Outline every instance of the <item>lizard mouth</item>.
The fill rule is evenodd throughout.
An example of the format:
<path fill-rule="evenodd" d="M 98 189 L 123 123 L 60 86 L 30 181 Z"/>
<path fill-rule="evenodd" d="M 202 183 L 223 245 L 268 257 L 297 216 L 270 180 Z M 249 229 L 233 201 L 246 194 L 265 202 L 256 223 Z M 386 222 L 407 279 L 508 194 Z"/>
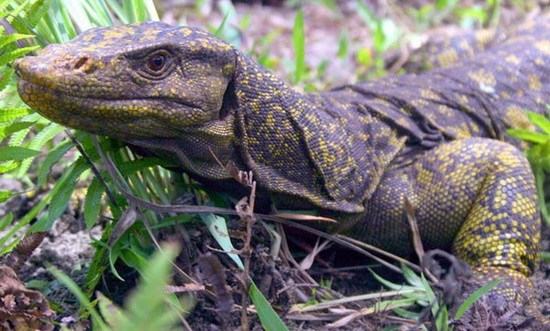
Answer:
<path fill-rule="evenodd" d="M 50 94 L 60 99 L 85 100 L 95 100 L 106 104 L 111 103 L 115 105 L 118 103 L 135 103 L 151 101 L 151 102 L 160 101 L 174 103 L 197 111 L 201 111 L 201 108 L 193 104 L 180 99 L 170 98 L 160 96 L 156 97 L 129 97 L 111 96 L 105 95 L 101 96 L 90 94 L 73 92 L 69 89 L 55 88 L 48 87 L 45 85 L 33 82 L 20 78 L 18 84 L 18 92 L 23 99 L 25 94 L 29 95 L 33 94 L 37 95 L 42 94 Z"/>
<path fill-rule="evenodd" d="M 19 78 L 18 83 L 18 92 L 24 102 L 43 116 L 62 125 L 92 133 L 128 139 L 133 138 L 147 138 L 154 137 L 161 138 L 174 137 L 178 135 L 180 123 L 181 118 L 175 113 L 188 114 L 203 112 L 199 107 L 183 102 L 157 97 L 120 98 L 76 95 L 74 91 L 69 90 L 63 91 L 58 88 L 53 88 Z"/>

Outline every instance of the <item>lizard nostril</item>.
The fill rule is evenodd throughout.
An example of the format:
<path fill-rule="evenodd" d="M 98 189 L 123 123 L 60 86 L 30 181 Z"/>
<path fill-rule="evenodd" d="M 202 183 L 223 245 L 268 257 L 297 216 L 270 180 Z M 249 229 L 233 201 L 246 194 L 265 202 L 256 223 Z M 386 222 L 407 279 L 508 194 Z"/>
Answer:
<path fill-rule="evenodd" d="M 74 66 L 75 71 L 76 70 L 81 70 L 88 74 L 94 71 L 94 66 L 91 59 L 87 56 L 83 56 L 77 60 Z"/>
<path fill-rule="evenodd" d="M 78 70 L 79 69 L 88 62 L 89 58 L 87 57 L 81 57 L 75 64 L 74 69 Z"/>

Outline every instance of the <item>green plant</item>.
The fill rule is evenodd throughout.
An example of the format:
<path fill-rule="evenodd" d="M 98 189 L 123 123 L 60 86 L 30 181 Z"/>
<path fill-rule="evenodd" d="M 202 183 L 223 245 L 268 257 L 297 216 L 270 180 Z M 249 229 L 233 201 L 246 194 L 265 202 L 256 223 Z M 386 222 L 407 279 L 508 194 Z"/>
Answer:
<path fill-rule="evenodd" d="M 103 221 L 104 236 L 94 244 L 97 250 L 90 267 L 84 291 L 57 273 L 58 278 L 70 286 L 99 328 L 130 329 L 128 318 L 138 311 L 131 308 L 110 310 L 111 305 L 107 298 L 99 297 L 99 312 L 87 301 L 103 274 L 108 271 L 122 279 L 115 267 L 118 260 L 145 274 L 155 262 L 148 262 L 155 249 L 150 240 L 149 230 L 200 220 L 191 214 L 165 217 L 146 211 L 133 215 L 126 212 L 131 209 L 123 195 L 114 188 L 116 181 L 106 172 L 99 172 L 99 177 L 93 174 L 91 164 L 99 162 L 100 158 L 90 135 L 80 132 L 74 133 L 74 139 L 63 135 L 63 128 L 41 117 L 23 104 L 16 93 L 13 69 L 8 65 L 10 61 L 51 43 L 68 41 L 78 33 L 92 27 L 159 19 L 151 0 L 0 0 L 0 18 L 5 19 L 17 33 L 0 29 L 0 174 L 17 178 L 25 182 L 27 189 L 47 188 L 53 165 L 60 166 L 62 174 L 39 202 L 12 226 L 15 216 L 10 213 L 0 219 L 0 229 L 7 231 L 0 239 L 0 253 L 9 253 L 20 240 L 24 231 L 47 231 L 66 208 L 75 188 L 82 184 L 87 187 L 84 203 L 84 218 L 88 229 Z M 162 166 L 168 165 L 157 158 L 139 158 L 123 145 L 107 138 L 100 138 L 101 149 L 113 159 L 122 176 L 122 181 L 132 194 L 150 201 L 169 203 L 184 192 L 193 193 L 199 200 L 224 207 L 228 206 L 224 199 L 203 191 L 186 176 L 167 171 Z M 373 47 L 360 49 L 356 56 L 359 63 L 369 70 L 374 68 L 376 75 L 384 75 L 383 55 L 396 45 L 402 33 L 393 20 L 379 18 L 359 0 L 356 7 L 373 36 Z M 407 296 L 379 303 L 373 310 L 389 307 L 402 316 L 416 316 L 404 309 L 413 304 L 430 305 L 439 331 L 448 327 L 448 314 L 445 307 L 438 304 L 432 291 L 425 279 L 411 272 L 405 274 L 410 285 Z M 489 18 L 496 17 L 490 10 L 498 11 L 500 0 L 486 0 L 486 6 L 465 10 L 455 1 L 438 1 L 426 13 L 440 13 L 441 20 L 455 15 L 463 25 L 478 23 L 488 25 Z M 305 85 L 305 89 L 314 89 L 312 70 L 307 67 L 305 56 L 305 29 L 304 14 L 300 11 L 295 17 L 292 39 L 295 56 L 289 67 L 293 83 Z M 529 154 L 535 170 L 539 194 L 543 197 L 544 173 L 550 168 L 548 138 L 550 134 L 548 120 L 532 119 L 544 133 L 515 133 L 534 144 Z M 245 29 L 249 23 L 249 18 L 236 23 L 235 11 L 229 0 L 219 3 L 225 18 L 220 26 L 210 26 L 211 31 L 235 45 L 239 42 L 236 24 Z M 282 330 L 286 327 L 252 281 L 248 294 L 256 306 L 261 323 L 267 329 Z M 269 54 L 268 47 L 280 32 L 274 30 L 260 41 L 256 55 L 261 63 L 269 68 L 275 68 L 282 61 Z M 123 233 L 117 233 L 118 241 L 111 247 L 106 243 L 122 219 L 136 221 Z M 349 57 L 350 39 L 343 33 L 338 48 L 338 58 Z M 148 293 L 152 289 L 157 289 L 168 280 L 158 275 L 160 281 L 152 283 L 143 282 L 138 292 Z M 240 260 L 228 243 L 219 242 L 221 246 L 238 265 Z M 0 191 L 0 203 L 21 192 Z M 204 215 L 201 219 L 207 219 L 225 224 L 225 219 L 214 215 Z M 106 205 L 110 217 L 102 217 L 98 205 Z M 465 311 L 477 298 L 470 297 L 459 311 Z M 326 62 L 317 68 L 318 77 L 322 77 Z M 548 220 L 547 204 L 542 199 L 544 216 Z M 321 1 L 329 8 L 334 8 L 334 1 Z M 166 307 L 166 302 L 155 301 L 155 307 Z M 146 295 L 136 295 L 135 302 L 141 302 Z M 173 315 L 166 318 L 168 328 Z M 69 153 L 77 148 L 84 153 Z M 455 318 L 460 318 L 458 311 Z"/>
<path fill-rule="evenodd" d="M 379 276 L 371 270 L 371 272 L 378 282 L 391 289 L 397 291 L 402 291 L 402 295 L 396 299 L 387 300 L 387 304 L 391 306 L 400 306 L 393 311 L 399 316 L 407 318 L 418 319 L 419 315 L 411 311 L 403 309 L 416 304 L 422 307 L 429 307 L 433 318 L 435 326 L 438 331 L 444 331 L 453 330 L 450 325 L 449 314 L 447 306 L 440 302 L 431 286 L 425 278 L 423 274 L 419 275 L 405 265 L 402 266 L 403 275 L 408 285 L 399 284 L 393 283 Z M 457 309 L 454 316 L 455 321 L 460 319 L 468 309 L 469 309 L 484 295 L 488 293 L 499 284 L 500 280 L 496 279 L 488 282 L 470 294 Z"/>
<path fill-rule="evenodd" d="M 30 188 L 46 187 L 52 167 L 56 165 L 63 167 L 62 175 L 41 200 L 0 238 L 0 249 L 3 254 L 10 252 L 22 238 L 21 231 L 48 231 L 56 220 L 64 213 L 76 187 L 81 184 L 88 186 L 84 202 L 84 218 L 88 230 L 101 221 L 99 206 L 106 204 L 113 218 L 103 219 L 104 232 L 102 239 L 95 242 L 96 252 L 89 269 L 84 291 L 66 277 L 53 270 L 57 277 L 69 286 L 89 313 L 97 328 L 104 329 L 129 330 L 136 330 L 136 315 L 142 313 L 145 300 L 154 292 L 158 295 L 166 282 L 165 274 L 146 276 L 151 272 L 150 265 L 166 264 L 166 256 L 147 262 L 155 249 L 147 226 L 158 228 L 191 221 L 195 218 L 190 215 L 163 217 L 147 210 L 136 214 L 118 189 L 122 188 L 145 200 L 168 204 L 184 192 L 194 193 L 202 201 L 210 198 L 185 176 L 164 169 L 169 165 L 161 160 L 149 157 L 137 157 L 125 146 L 108 138 L 99 138 L 99 148 L 112 158 L 120 174 L 120 178 L 111 178 L 108 172 L 95 170 L 92 165 L 101 160 L 92 136 L 78 131 L 66 138 L 61 137 L 64 128 L 43 118 L 24 105 L 16 93 L 13 69 L 6 65 L 12 60 L 53 42 L 64 42 L 76 36 L 77 32 L 97 26 L 109 26 L 116 22 L 129 23 L 159 18 L 151 0 L 92 0 L 10 1 L 2 0 L 0 4 L 0 18 L 5 17 L 18 33 L 9 35 L 1 29 L 0 42 L 10 47 L 3 47 L 0 56 L 0 70 L 5 73 L 0 90 L 4 97 L 0 104 L 0 138 L 5 145 L 0 145 L 0 172 L 24 180 Z M 132 300 L 140 304 L 130 304 L 125 312 L 118 310 L 109 316 L 112 306 L 105 297 L 99 297 L 100 316 L 88 301 L 103 273 L 109 270 L 122 280 L 115 267 L 116 261 L 120 261 L 137 270 L 148 279 Z M 261 321 L 271 330 L 282 330 L 285 326 L 253 283 L 248 292 L 258 310 Z M 230 30 L 225 23 L 231 15 L 231 3 L 226 1 L 226 20 L 214 31 L 226 39 L 231 37 Z M 167 329 L 145 323 L 167 323 L 173 320 L 165 315 L 158 319 L 142 321 L 147 329 Z M 5 229 L 15 219 L 12 213 L 0 219 L 0 226 Z M 32 46 L 17 48 L 14 42 L 33 37 Z M 0 198 L 4 201 L 13 196 L 13 192 L 1 191 Z M 228 207 L 224 199 L 213 199 L 213 203 Z M 113 234 L 118 239 L 110 248 L 107 243 Z M 79 149 L 77 156 L 68 157 L 69 151 Z M 129 228 L 118 228 L 122 223 L 130 223 Z M 42 161 L 39 166 L 34 162 L 39 156 Z M 54 138 L 62 141 L 53 144 Z M 156 306 L 163 306 L 157 299 Z M 216 218 L 211 214 L 206 218 Z M 139 218 L 144 222 L 135 222 Z M 277 325 L 275 329 L 268 325 Z M 147 313 L 140 318 L 147 318 Z M 150 281 L 160 277 L 158 281 Z"/>
<path fill-rule="evenodd" d="M 303 12 L 299 9 L 295 17 L 293 32 L 292 36 L 294 52 L 295 59 L 294 64 L 294 80 L 293 80 L 295 84 L 301 82 L 306 73 L 305 54 L 305 40 L 304 17 Z"/>
<path fill-rule="evenodd" d="M 363 1 L 356 1 L 357 12 L 369 29 L 372 34 L 372 50 L 368 48 L 364 48 L 360 49 L 357 55 L 357 61 L 368 69 L 373 64 L 375 71 L 375 76 L 382 76 L 385 74 L 384 61 L 383 55 L 390 49 L 397 46 L 400 39 L 404 34 L 394 21 L 388 18 L 382 18 L 375 15 Z"/>
<path fill-rule="evenodd" d="M 120 308 L 99 292 L 97 302 L 90 302 L 87 295 L 66 275 L 52 266 L 49 271 L 64 285 L 68 288 L 90 315 L 93 323 L 93 330 L 103 331 L 168 330 L 178 330 L 179 316 L 185 311 L 175 296 L 166 294 L 172 269 L 172 263 L 177 255 L 178 249 L 168 246 L 155 253 L 143 266 L 140 280 L 138 285 L 131 295 L 127 298 L 124 308 Z"/>
<path fill-rule="evenodd" d="M 465 28 L 484 27 L 492 27 L 497 25 L 499 20 L 500 14 L 501 0 L 487 0 L 483 3 L 470 4 L 464 5 L 458 0 L 438 0 L 434 2 L 427 3 L 416 9 L 410 9 L 420 29 L 426 29 L 435 26 L 439 26 L 443 21 L 450 20 L 456 20 L 458 24 Z"/>
<path fill-rule="evenodd" d="M 1 93 L 8 96 L 0 106 L 0 112 L 5 115 L 2 124 L 3 161 L 0 165 L 0 173 L 24 180 L 31 189 L 46 187 L 53 164 L 63 167 L 62 175 L 39 202 L 0 238 L 0 247 L 3 254 L 8 252 L 22 239 L 21 229 L 25 228 L 29 231 L 48 231 L 54 222 L 66 209 L 69 201 L 78 183 L 92 182 L 88 188 L 84 204 L 86 225 L 89 229 L 96 224 L 100 215 L 98 210 L 106 190 L 112 183 L 105 173 L 101 173 L 102 182 L 97 177 L 92 180 L 90 164 L 100 159 L 88 133 L 76 132 L 74 139 L 61 137 L 64 128 L 43 118 L 26 107 L 17 96 L 14 80 L 11 76 Z M 2 1 L 8 11 L 7 22 L 21 35 L 35 35 L 34 39 L 29 41 L 32 45 L 25 48 L 23 52 L 6 48 L 6 58 L 13 59 L 49 43 L 66 41 L 75 36 L 77 32 L 96 26 L 113 24 L 113 18 L 117 17 L 123 23 L 158 18 L 151 1 L 112 1 L 90 0 L 68 1 L 60 0 L 36 1 Z M 167 203 L 176 194 L 172 185 L 165 185 L 171 181 L 172 174 L 157 166 L 163 163 L 153 158 L 138 159 L 125 147 L 104 137 L 100 142 L 104 150 L 112 155 L 134 194 Z M 139 252 L 145 249 L 138 239 L 118 242 L 110 252 L 121 253 L 110 260 L 120 257 L 128 264 L 136 267 L 135 259 L 128 259 L 125 251 Z M 110 210 L 115 219 L 122 216 L 126 203 L 118 192 L 110 192 L 107 202 Z M 92 290 L 109 263 L 93 263 L 89 273 L 88 292 Z M 105 261 L 106 248 L 99 245 L 95 260 Z M 144 227 L 137 224 L 132 234 L 146 237 Z M 68 152 L 78 147 L 84 153 L 80 156 L 68 157 Z M 159 223 L 158 216 L 146 212 L 145 216 L 154 224 Z M 13 69 L 4 65 L 0 70 L 10 73 Z M 41 157 L 41 164 L 32 162 Z M 2 196 L 10 198 L 4 191 Z M 107 224 L 107 233 L 111 225 Z M 27 226 L 34 221 L 31 228 Z"/>
<path fill-rule="evenodd" d="M 540 210 L 547 225 L 550 225 L 550 202 L 547 197 L 548 189 L 545 185 L 549 179 L 547 174 L 550 174 L 550 119 L 546 116 L 537 113 L 529 112 L 527 115 L 531 123 L 538 128 L 538 131 L 526 129 L 521 129 L 517 128 L 508 130 L 508 132 L 511 136 L 522 140 L 531 144 L 530 148 L 527 151 L 527 156 L 535 173 L 537 192 L 539 197 Z"/>

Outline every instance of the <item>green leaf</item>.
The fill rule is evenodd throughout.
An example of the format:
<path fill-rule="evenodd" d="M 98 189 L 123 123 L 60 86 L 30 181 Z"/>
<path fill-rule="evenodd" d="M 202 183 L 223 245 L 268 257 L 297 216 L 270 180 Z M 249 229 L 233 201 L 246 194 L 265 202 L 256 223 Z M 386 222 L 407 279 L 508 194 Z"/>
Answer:
<path fill-rule="evenodd" d="M 131 245 L 129 249 L 125 248 L 121 249 L 119 257 L 124 261 L 124 263 L 132 268 L 141 272 L 146 268 L 147 264 L 147 255 L 143 252 L 139 246 L 134 244 L 135 245 Z"/>
<path fill-rule="evenodd" d="M 456 10 L 457 14 L 460 18 L 460 23 L 462 27 L 467 28 L 473 28 L 476 21 L 482 24 L 487 21 L 487 13 L 483 7 L 473 5 L 475 6 L 463 7 Z"/>
<path fill-rule="evenodd" d="M 10 17 L 13 21 L 13 18 L 17 16 L 26 9 L 27 9 L 30 3 L 30 0 L 26 0 L 21 3 L 18 3 L 14 1 L 10 1 L 8 2 L 8 6 L 10 6 L 11 12 L 7 12 L 9 13 L 9 19 Z"/>
<path fill-rule="evenodd" d="M 449 326 L 448 311 L 446 306 L 441 306 L 437 313 L 435 323 L 437 331 L 447 331 L 449 330 Z"/>
<path fill-rule="evenodd" d="M 390 289 L 395 290 L 418 290 L 417 288 L 400 284 L 393 283 L 383 278 L 377 274 L 371 269 L 370 268 L 368 269 L 376 280 L 382 284 Z"/>
<path fill-rule="evenodd" d="M 7 226 L 11 224 L 11 223 L 14 219 L 14 214 L 11 212 L 7 214 L 0 218 L 0 231 L 4 230 Z"/>
<path fill-rule="evenodd" d="M 547 225 L 550 225 L 550 214 L 545 197 L 545 193 L 544 186 L 546 176 L 544 170 L 538 166 L 534 166 L 533 168 L 535 176 L 535 181 L 536 187 L 541 213 Z"/>
<path fill-rule="evenodd" d="M 393 308 L 393 312 L 400 317 L 406 318 L 409 319 L 418 319 L 419 317 L 419 313 L 410 311 L 402 308 L 395 308 L 394 310 Z"/>
<path fill-rule="evenodd" d="M 14 133 L 28 128 L 32 126 L 35 122 L 32 122 L 22 121 L 20 122 L 15 122 L 9 125 L 3 126 L 0 123 L 0 140 L 4 139 L 5 137 Z"/>
<path fill-rule="evenodd" d="M 65 129 L 61 126 L 55 123 L 50 123 L 37 133 L 28 144 L 28 148 L 36 150 L 40 150 L 46 143 L 50 141 Z M 23 177 L 27 172 L 32 162 L 33 161 L 29 159 L 22 162 L 16 174 L 17 177 Z"/>
<path fill-rule="evenodd" d="M 217 37 L 221 38 L 224 32 L 225 27 L 230 14 L 229 12 L 225 14 L 223 19 L 219 26 L 218 26 L 213 34 Z"/>
<path fill-rule="evenodd" d="M 142 22 L 148 20 L 149 18 L 145 9 L 143 1 L 140 1 L 133 0 L 129 1 L 125 1 L 125 4 L 128 4 L 132 13 L 133 22 Z"/>
<path fill-rule="evenodd" d="M 237 19 L 237 13 L 235 7 L 231 1 L 227 0 L 221 0 L 217 2 L 219 11 L 223 16 L 224 18 L 222 22 L 214 31 L 218 33 L 217 36 L 226 41 L 237 47 L 240 45 L 240 34 L 239 30 L 235 26 L 238 24 Z"/>
<path fill-rule="evenodd" d="M 22 147 L 16 146 L 5 146 L 0 148 L 0 162 L 12 160 L 18 161 L 33 157 L 39 154 L 39 151 Z"/>
<path fill-rule="evenodd" d="M 48 154 L 40 166 L 37 173 L 37 185 L 41 186 L 45 185 L 47 178 L 52 166 L 60 160 L 73 146 L 72 142 L 65 140 L 56 147 L 54 149 L 50 150 Z"/>
<path fill-rule="evenodd" d="M 7 173 L 14 170 L 18 168 L 18 162 L 8 161 L 10 162 L 1 163 L 0 166 L 0 174 L 5 173 Z"/>
<path fill-rule="evenodd" d="M 338 46 L 337 57 L 343 59 L 347 57 L 349 50 L 349 38 L 347 34 L 344 30 L 340 35 Z"/>
<path fill-rule="evenodd" d="M 507 132 L 513 137 L 529 142 L 537 143 L 541 144 L 546 142 L 550 140 L 550 136 L 544 134 L 523 129 L 509 129 Z"/>
<path fill-rule="evenodd" d="M 96 16 L 90 16 L 88 12 L 93 12 L 92 8 L 82 0 L 77 1 L 73 0 L 60 0 L 60 6 L 68 9 L 69 14 L 73 20 L 75 24 L 80 31 L 84 31 L 94 27 L 112 25 L 109 21 L 109 17 L 105 17 L 104 11 L 98 10 Z M 128 23 L 127 21 L 123 21 L 123 23 Z"/>
<path fill-rule="evenodd" d="M 25 146 L 25 139 L 28 138 L 28 134 L 32 131 L 30 127 L 15 132 L 10 135 L 8 141 L 8 145 L 25 147 L 33 149 L 29 146 Z M 42 117 L 37 113 L 33 113 L 20 118 L 21 121 L 33 122 L 38 121 Z M 32 142 L 32 139 L 27 139 L 28 143 Z"/>
<path fill-rule="evenodd" d="M 1 55 L 0 56 L 0 66 L 6 65 L 7 64 L 14 60 L 40 48 L 40 46 L 29 46 L 27 47 L 19 48 L 13 51 L 5 53 Z"/>
<path fill-rule="evenodd" d="M 101 182 L 96 178 L 94 178 L 91 183 L 87 190 L 87 191 L 84 203 L 84 219 L 87 229 L 91 229 L 96 223 L 99 217 L 101 209 L 101 200 L 104 193 L 105 189 Z"/>
<path fill-rule="evenodd" d="M 32 5 L 28 11 L 28 14 L 25 20 L 30 26 L 35 26 L 44 16 L 48 11 L 51 5 L 52 1 L 53 0 L 36 0 L 38 1 L 34 1 Z"/>
<path fill-rule="evenodd" d="M 165 287 L 168 283 L 172 268 L 171 264 L 177 255 L 178 249 L 169 246 L 156 252 L 147 264 L 144 269 L 138 286 L 138 290 L 130 296 L 125 307 L 126 314 L 129 318 L 119 325 L 113 326 L 113 329 L 126 331 L 137 330 L 172 330 L 178 320 L 177 311 L 166 306 L 168 297 L 165 291 Z"/>
<path fill-rule="evenodd" d="M 413 286 L 418 288 L 422 288 L 424 287 L 424 283 L 423 283 L 421 278 L 410 268 L 404 264 L 401 267 L 402 272 L 403 270 L 403 275 L 409 284 Z"/>
<path fill-rule="evenodd" d="M 147 20 L 152 20 L 156 21 L 160 20 L 160 18 L 157 11 L 153 0 L 142 0 L 144 3 L 144 8 L 147 13 Z"/>
<path fill-rule="evenodd" d="M 9 122 L 29 114 L 32 111 L 28 108 L 26 107 L 23 107 L 19 108 L 8 108 L 0 109 L 0 123 L 5 122 Z"/>
<path fill-rule="evenodd" d="M 63 39 L 59 38 L 62 40 L 71 39 L 77 36 L 78 32 L 77 34 L 76 28 L 71 18 L 71 14 L 66 6 L 60 5 L 59 8 L 59 15 L 60 19 L 56 17 L 55 19 L 63 22 L 62 26 L 64 31 L 63 34 Z"/>
<path fill-rule="evenodd" d="M 112 248 L 113 249 L 108 249 L 107 240 L 108 242 L 109 238 L 102 238 L 103 240 L 98 243 L 102 245 L 103 246 L 107 247 L 108 253 L 108 258 L 110 270 L 113 275 L 121 281 L 125 282 L 125 280 L 120 274 L 116 268 L 115 264 L 121 255 L 122 245 L 118 245 L 118 241 Z"/>
<path fill-rule="evenodd" d="M 293 47 L 294 51 L 295 61 L 294 82 L 297 83 L 301 82 L 304 77 L 306 72 L 305 55 L 305 40 L 304 17 L 303 10 L 299 10 L 295 17 L 294 25 L 292 33 Z"/>
<path fill-rule="evenodd" d="M 370 68 L 373 64 L 373 58 L 371 50 L 368 48 L 364 47 L 359 49 L 356 55 L 356 60 L 362 65 L 366 68 Z"/>
<path fill-rule="evenodd" d="M 77 180 L 82 173 L 90 167 L 83 158 L 79 158 L 59 180 L 51 191 L 52 197 L 48 212 L 46 216 L 38 220 L 32 227 L 32 232 L 37 232 L 48 231 L 51 227 L 54 221 L 61 216 L 66 209 L 77 182 Z"/>
<path fill-rule="evenodd" d="M 458 308 L 455 315 L 455 319 L 460 319 L 468 309 L 470 309 L 474 303 L 478 300 L 484 295 L 488 293 L 493 289 L 500 283 L 501 279 L 494 279 L 476 290 L 476 291 L 472 292 Z"/>
<path fill-rule="evenodd" d="M 544 115 L 533 112 L 527 112 L 527 115 L 530 121 L 541 129 L 547 134 L 550 135 L 550 119 L 549 119 L 545 116 Z"/>
<path fill-rule="evenodd" d="M 167 227 L 171 227 L 177 224 L 184 224 L 192 222 L 194 220 L 194 216 L 191 214 L 176 214 L 178 215 L 169 216 L 162 219 L 156 224 L 151 226 L 151 229 L 159 229 Z"/>
<path fill-rule="evenodd" d="M 393 46 L 397 44 L 398 41 L 402 35 L 402 31 L 393 20 L 389 19 L 383 19 L 379 27 L 381 32 L 381 41 L 379 46 L 377 50 L 382 53 L 385 52 Z"/>
<path fill-rule="evenodd" d="M 118 164 L 118 168 L 121 173 L 128 176 L 142 170 L 160 165 L 163 166 L 170 165 L 166 161 L 153 157 L 145 157 L 134 160 L 125 162 Z"/>
<path fill-rule="evenodd" d="M 357 0 L 356 3 L 357 12 L 360 18 L 366 23 L 368 27 L 371 31 L 375 31 L 377 27 L 379 20 L 372 12 L 368 6 L 363 1 Z"/>
<path fill-rule="evenodd" d="M 68 288 L 71 293 L 77 298 L 80 303 L 86 310 L 91 316 L 91 318 L 95 327 L 92 329 L 106 330 L 110 330 L 92 304 L 83 292 L 73 280 L 61 271 L 53 266 L 49 266 L 48 270 L 58 281 Z"/>
<path fill-rule="evenodd" d="M 200 216 L 202 221 L 203 221 L 211 234 L 220 246 L 237 265 L 240 269 L 244 270 L 244 265 L 238 254 L 232 253 L 235 249 L 231 242 L 227 227 L 226 222 L 224 218 L 213 214 L 201 214 Z"/>
<path fill-rule="evenodd" d="M 284 323 L 281 319 L 273 309 L 269 302 L 257 287 L 254 282 L 251 282 L 249 289 L 249 296 L 254 304 L 259 318 L 263 328 L 267 331 L 281 331 L 288 330 L 287 326 Z"/>
<path fill-rule="evenodd" d="M 15 34 L 5 35 L 0 35 L 0 50 L 9 44 L 22 39 L 35 37 L 33 35 L 23 34 L 13 33 Z"/>
<path fill-rule="evenodd" d="M 442 11 L 451 9 L 455 7 L 458 1 L 459 0 L 436 0 L 435 5 L 436 5 L 436 9 Z"/>
<path fill-rule="evenodd" d="M 42 199 L 29 211 L 21 218 L 10 228 L 6 232 L 0 239 L 0 246 L 1 248 L 0 255 L 2 255 L 7 253 L 22 239 L 15 234 L 19 231 L 28 224 L 46 207 L 50 200 L 52 195 L 52 191 L 51 191 Z M 13 240 L 9 243 L 8 242 L 9 240 Z"/>
<path fill-rule="evenodd" d="M 2 203 L 8 200 L 12 197 L 13 193 L 10 191 L 4 190 L 0 190 L 0 203 Z"/>
<path fill-rule="evenodd" d="M 123 323 L 129 323 L 128 318 L 125 314 L 124 311 L 105 296 L 99 292 L 97 294 L 99 311 L 107 323 L 112 326 Z"/>
<path fill-rule="evenodd" d="M 9 13 L 6 7 L 10 5 L 12 1 L 8 0 L 0 0 L 0 18 L 3 18 L 9 14 Z M 0 28 L 0 33 L 4 33 L 4 29 Z"/>
<path fill-rule="evenodd" d="M 13 84 L 12 78 L 14 73 L 14 69 L 10 67 L 2 67 L 4 68 L 0 68 L 0 91 L 4 90 L 8 85 Z"/>

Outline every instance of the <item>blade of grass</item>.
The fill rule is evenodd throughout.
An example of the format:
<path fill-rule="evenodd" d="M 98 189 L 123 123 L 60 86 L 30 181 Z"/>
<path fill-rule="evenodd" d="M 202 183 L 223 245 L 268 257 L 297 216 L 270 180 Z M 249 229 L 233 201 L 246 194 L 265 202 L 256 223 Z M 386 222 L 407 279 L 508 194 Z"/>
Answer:
<path fill-rule="evenodd" d="M 232 252 L 236 250 L 232 244 L 229 236 L 227 226 L 224 218 L 213 214 L 201 214 L 200 217 L 203 222 L 207 227 L 214 238 L 220 246 L 237 265 L 240 269 L 244 270 L 244 265 L 242 261 L 238 255 Z"/>
<path fill-rule="evenodd" d="M 294 82 L 295 84 L 300 83 L 303 79 L 305 75 L 306 70 L 305 59 L 305 40 L 304 17 L 303 10 L 299 10 L 296 14 L 292 34 L 293 45 L 294 51 L 295 61 Z"/>
<path fill-rule="evenodd" d="M 0 162 L 12 160 L 19 161 L 38 155 L 40 152 L 36 150 L 26 148 L 17 146 L 5 146 L 0 148 Z"/>
<path fill-rule="evenodd" d="M 459 319 L 465 314 L 467 310 L 471 308 L 476 301 L 480 299 L 483 295 L 487 294 L 499 284 L 501 280 L 499 279 L 494 279 L 476 290 L 469 295 L 465 300 L 458 308 L 455 314 L 455 319 Z"/>
<path fill-rule="evenodd" d="M 50 273 L 52 273 L 54 277 L 66 287 L 67 287 L 72 294 L 77 298 L 81 305 L 85 307 L 86 311 L 90 314 L 93 322 L 95 326 L 100 330 L 108 330 L 110 329 L 103 320 L 95 308 L 93 304 L 89 301 L 87 297 L 73 280 L 57 268 L 50 266 L 48 269 Z"/>
<path fill-rule="evenodd" d="M 278 315 L 273 309 L 269 302 L 257 287 L 254 282 L 251 282 L 249 289 L 249 295 L 256 308 L 257 313 L 263 328 L 267 331 L 284 331 L 289 329 L 287 327 Z"/>

